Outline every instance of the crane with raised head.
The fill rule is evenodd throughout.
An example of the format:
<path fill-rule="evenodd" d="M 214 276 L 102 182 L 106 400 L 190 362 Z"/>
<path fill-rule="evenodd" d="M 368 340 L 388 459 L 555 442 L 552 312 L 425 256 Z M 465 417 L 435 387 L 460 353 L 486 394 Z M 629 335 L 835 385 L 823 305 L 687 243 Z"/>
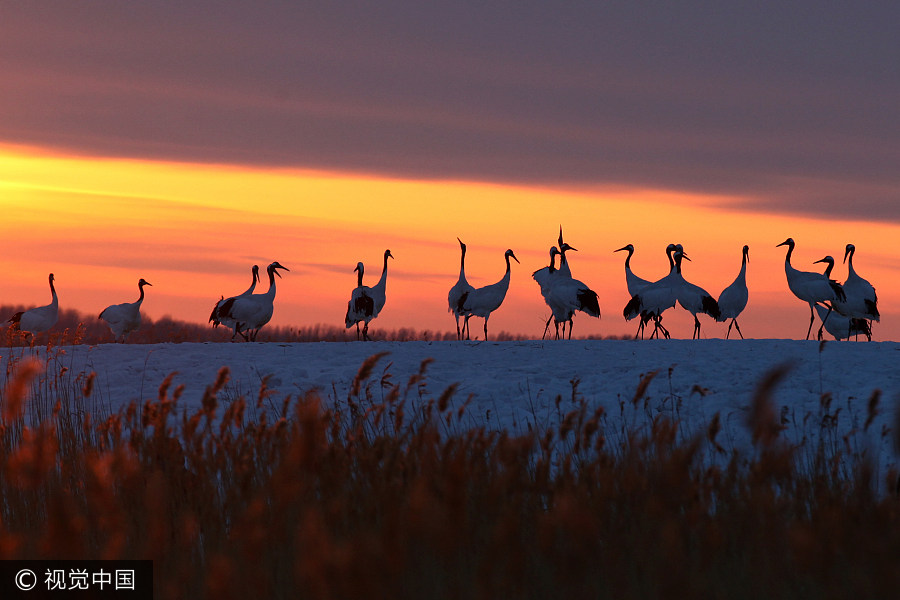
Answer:
<path fill-rule="evenodd" d="M 836 300 L 833 308 L 842 315 L 854 318 L 880 322 L 880 314 L 878 310 L 876 291 L 869 281 L 858 275 L 853 265 L 853 258 L 856 247 L 852 244 L 846 244 L 844 256 L 844 261 L 848 266 L 848 275 L 842 286 L 846 297 L 846 301 Z"/>
<path fill-rule="evenodd" d="M 226 299 L 223 297 L 215 304 L 210 316 L 209 321 L 216 327 L 221 324 L 233 329 L 232 341 L 238 332 L 237 324 L 231 319 L 222 315 L 222 307 L 228 302 L 232 303 L 236 298 L 249 296 L 253 294 L 259 278 L 259 269 L 258 265 L 253 265 L 251 269 L 251 284 L 249 288 L 240 294 Z"/>
<path fill-rule="evenodd" d="M 122 303 L 108 306 L 100 313 L 98 318 L 106 322 L 114 336 L 114 340 L 118 342 L 120 337 L 123 344 L 128 335 L 139 328 L 141 324 L 141 316 L 140 309 L 145 296 L 144 286 L 153 285 L 142 278 L 138 281 L 139 291 L 139 297 L 136 302 L 128 303 Z"/>
<path fill-rule="evenodd" d="M 791 237 L 776 246 L 787 246 L 784 268 L 789 289 L 795 296 L 809 305 L 810 311 L 810 322 L 806 337 L 808 341 L 815 317 L 814 304 L 828 302 L 828 310 L 826 320 L 833 307 L 835 301 L 846 298 L 842 288 L 838 283 L 831 280 L 823 274 L 797 270 L 791 264 L 791 258 L 796 244 Z M 818 337 L 821 338 L 824 322 L 818 333 Z"/>
<path fill-rule="evenodd" d="M 464 335 L 468 338 L 468 332 L 465 327 L 461 331 L 459 321 L 462 316 L 465 322 L 466 312 L 462 309 L 469 293 L 475 289 L 467 280 L 465 274 L 465 265 L 466 245 L 457 237 L 461 249 L 460 268 L 458 280 L 450 289 L 448 295 L 448 301 L 449 311 L 454 314 L 456 324 L 458 340 L 462 340 Z"/>
<path fill-rule="evenodd" d="M 491 313 L 497 310 L 503 302 L 508 291 L 511 275 L 510 257 L 519 263 L 513 251 L 509 248 L 504 254 L 506 265 L 505 274 L 498 282 L 472 290 L 464 302 L 463 310 L 467 313 L 465 317 L 463 328 L 468 328 L 468 320 L 473 316 L 484 318 L 484 330 L 485 340 L 487 340 L 488 321 Z"/>
<path fill-rule="evenodd" d="M 275 276 L 281 277 L 279 269 L 287 271 L 290 270 L 276 261 L 268 265 L 266 270 L 269 280 L 269 288 L 265 293 L 240 296 L 226 300 L 219 312 L 220 318 L 234 320 L 236 330 L 246 341 L 255 341 L 260 329 L 270 321 L 274 311 L 274 301 L 276 294 Z"/>
<path fill-rule="evenodd" d="M 748 302 L 749 294 L 746 282 L 746 272 L 749 259 L 749 245 L 744 245 L 742 249 L 742 264 L 739 273 L 733 282 L 722 291 L 717 301 L 720 314 L 716 321 L 723 322 L 730 320 L 726 336 L 727 340 L 733 325 L 740 336 L 744 339 L 736 318 L 743 312 Z"/>
<path fill-rule="evenodd" d="M 375 286 L 369 287 L 362 284 L 364 264 L 360 261 L 354 271 L 358 271 L 358 284 L 351 294 L 351 299 L 348 303 L 348 310 L 345 320 L 345 324 L 348 329 L 356 323 L 359 338 L 359 321 L 364 323 L 362 334 L 364 340 L 369 340 L 368 331 L 369 323 L 379 315 L 386 302 L 386 284 L 388 269 L 388 258 L 394 258 L 388 248 L 383 255 L 383 270 L 380 278 Z"/>

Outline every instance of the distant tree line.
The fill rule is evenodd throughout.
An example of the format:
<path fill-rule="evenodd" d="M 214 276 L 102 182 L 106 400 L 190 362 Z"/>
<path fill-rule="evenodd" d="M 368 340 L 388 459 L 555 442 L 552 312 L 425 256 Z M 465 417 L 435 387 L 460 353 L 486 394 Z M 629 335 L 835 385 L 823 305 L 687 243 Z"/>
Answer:
<path fill-rule="evenodd" d="M 146 344 L 178 342 L 230 342 L 231 329 L 177 320 L 168 315 L 156 319 L 143 315 L 141 328 L 129 336 L 128 343 Z M 113 336 L 108 326 L 95 315 L 88 315 L 73 309 L 59 309 L 59 320 L 48 333 L 39 334 L 35 343 L 58 345 L 114 343 Z M 266 327 L 259 335 L 258 342 L 270 342 L 293 343 L 329 341 L 334 342 L 356 341 L 356 332 L 337 325 L 316 324 L 303 327 L 281 326 Z M 420 330 L 405 327 L 393 330 L 373 329 L 369 333 L 373 340 L 388 341 L 447 341 L 456 339 L 455 332 L 446 331 Z M 22 333 L 11 329 L 7 320 L 10 316 L 29 307 L 21 305 L 0 305 L 0 331 L 7 346 L 26 345 L 30 343 Z M 532 339 L 528 336 L 499 332 L 496 337 L 492 335 L 492 341 L 512 341 Z"/>

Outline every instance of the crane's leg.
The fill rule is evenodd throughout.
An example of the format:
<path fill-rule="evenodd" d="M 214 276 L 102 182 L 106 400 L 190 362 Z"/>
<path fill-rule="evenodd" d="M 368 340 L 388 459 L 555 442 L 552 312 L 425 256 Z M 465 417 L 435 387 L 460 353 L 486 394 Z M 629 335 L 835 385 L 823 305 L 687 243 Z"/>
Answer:
<path fill-rule="evenodd" d="M 657 317 L 658 321 L 657 322 L 658 326 L 662 331 L 664 335 L 665 339 L 670 339 L 670 335 L 668 331 L 662 324 L 662 314 L 661 314 Z"/>
<path fill-rule="evenodd" d="M 808 340 L 810 335 L 812 326 L 814 321 L 814 314 L 813 303 L 809 303 L 811 314 L 810 318 L 810 322 L 808 332 L 806 338 Z"/>
<path fill-rule="evenodd" d="M 817 338 L 821 341 L 823 337 L 823 330 L 828 319 L 832 311 L 833 306 L 829 304 L 828 310 L 825 317 L 822 321 L 822 325 L 820 327 L 818 331 Z"/>
<path fill-rule="evenodd" d="M 700 331 L 701 325 L 697 316 L 698 315 L 694 315 L 695 324 L 694 333 L 692 339 L 700 339 Z"/>
<path fill-rule="evenodd" d="M 569 330 L 568 339 L 571 340 L 572 331 L 573 325 L 573 319 L 570 318 L 568 322 L 569 322 Z"/>
<path fill-rule="evenodd" d="M 461 337 L 461 332 L 459 322 L 459 315 L 458 313 L 454 313 L 456 322 L 457 334 L 457 339 L 459 340 L 463 339 Z"/>
<path fill-rule="evenodd" d="M 360 334 L 361 336 L 360 330 L 359 321 L 356 322 L 357 339 L 359 342 L 360 338 Z"/>
<path fill-rule="evenodd" d="M 363 332 L 363 340 L 365 341 L 369 341 L 370 339 L 368 335 L 368 323 L 367 321 L 364 325 Z"/>
<path fill-rule="evenodd" d="M 484 340 L 487 341 L 488 337 L 487 331 L 488 321 L 489 315 L 485 317 L 484 324 Z"/>
<path fill-rule="evenodd" d="M 546 322 L 544 331 L 542 335 L 542 341 L 546 336 L 549 330 L 549 325 L 552 319 L 553 319 L 553 315 L 551 311 L 551 315 L 548 318 L 547 322 Z M 558 332 L 558 323 L 557 325 L 557 334 Z"/>
<path fill-rule="evenodd" d="M 465 338 L 466 340 L 470 340 L 469 328 L 468 323 L 471 316 L 470 314 L 469 314 L 465 316 L 464 321 L 463 330 L 465 333 Z"/>
<path fill-rule="evenodd" d="M 735 318 L 731 320 L 742 340 L 744 339 L 742 333 L 736 320 L 736 318 Z M 730 325 L 729 328 L 730 330 Z"/>

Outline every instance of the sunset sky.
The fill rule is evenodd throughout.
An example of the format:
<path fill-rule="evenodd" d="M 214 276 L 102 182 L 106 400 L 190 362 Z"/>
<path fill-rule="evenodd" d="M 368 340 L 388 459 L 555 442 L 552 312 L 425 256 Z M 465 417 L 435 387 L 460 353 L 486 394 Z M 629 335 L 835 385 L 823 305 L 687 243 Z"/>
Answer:
<path fill-rule="evenodd" d="M 459 237 L 468 245 L 467 276 L 476 287 L 501 279 L 507 247 L 518 256 L 506 302 L 490 319 L 490 330 L 540 335 L 548 310 L 530 273 L 547 264 L 561 224 L 576 251 L 570 257 L 573 274 L 599 292 L 602 320 L 577 315 L 574 334 L 632 334 L 637 326 L 621 318 L 627 297 L 620 246 L 635 244 L 634 272 L 651 281 L 666 274 L 665 245 L 679 241 L 692 259 L 684 275 L 716 296 L 738 274 L 743 244 L 750 245 L 750 302 L 739 323 L 746 337 L 804 337 L 810 309 L 788 291 L 783 268 L 785 237 L 795 238 L 794 267 L 818 271 L 813 262 L 829 253 L 840 263 L 846 243 L 856 244 L 855 268 L 877 288 L 882 319 L 873 339 L 900 340 L 900 36 L 900 5 L 890 2 L 841 5 L 801 2 L 718 3 L 544 2 L 387 2 L 300 3 L 196 2 L 188 3 L 0 2 L 0 227 L 2 235 L 0 304 L 47 304 L 47 273 L 54 272 L 61 305 L 94 314 L 109 304 L 136 300 L 138 278 L 150 280 L 144 313 L 205 323 L 215 300 L 247 289 L 251 265 L 277 261 L 291 269 L 279 281 L 273 325 L 342 324 L 358 261 L 364 261 L 369 286 L 379 278 L 383 251 L 390 248 L 387 305 L 372 327 L 451 330 L 446 294 L 459 274 Z M 692 318 L 679 307 L 665 316 L 674 337 L 690 337 Z M 701 317 L 705 337 L 724 337 L 726 326 Z M 847 267 L 838 263 L 832 276 L 843 281 Z"/>

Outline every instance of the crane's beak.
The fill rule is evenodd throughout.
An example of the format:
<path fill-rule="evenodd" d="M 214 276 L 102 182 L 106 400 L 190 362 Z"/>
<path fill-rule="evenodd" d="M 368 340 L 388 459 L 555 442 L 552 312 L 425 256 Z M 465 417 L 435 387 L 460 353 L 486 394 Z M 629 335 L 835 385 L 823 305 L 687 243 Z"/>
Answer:
<path fill-rule="evenodd" d="M 286 271 L 291 271 L 288 268 L 283 266 L 276 262 L 274 267 L 273 268 L 273 273 L 277 275 L 278 275 L 279 278 L 283 277 L 278 272 L 278 269 L 282 269 Z"/>
<path fill-rule="evenodd" d="M 616 250 L 613 251 L 615 252 L 624 251 L 628 249 L 626 245 L 625 247 L 620 248 Z"/>

